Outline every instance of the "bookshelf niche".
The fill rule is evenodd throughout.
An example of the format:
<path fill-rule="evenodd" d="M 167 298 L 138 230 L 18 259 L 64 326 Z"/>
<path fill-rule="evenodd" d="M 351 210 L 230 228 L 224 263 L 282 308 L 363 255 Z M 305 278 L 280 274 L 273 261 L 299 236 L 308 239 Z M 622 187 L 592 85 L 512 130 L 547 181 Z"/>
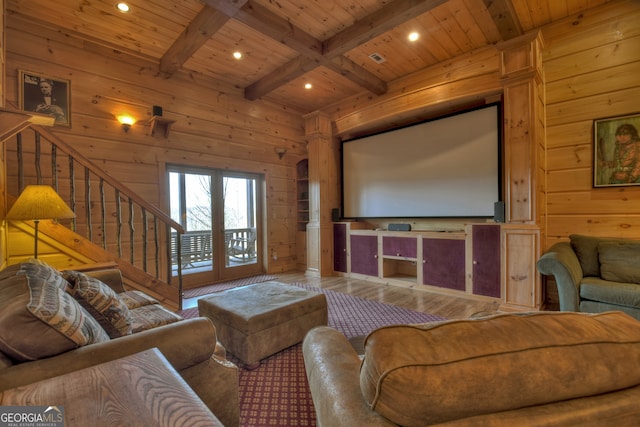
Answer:
<path fill-rule="evenodd" d="M 297 163 L 296 170 L 297 218 L 297 227 L 298 231 L 306 232 L 306 227 L 309 220 L 309 178 L 308 159 L 303 159 Z"/>

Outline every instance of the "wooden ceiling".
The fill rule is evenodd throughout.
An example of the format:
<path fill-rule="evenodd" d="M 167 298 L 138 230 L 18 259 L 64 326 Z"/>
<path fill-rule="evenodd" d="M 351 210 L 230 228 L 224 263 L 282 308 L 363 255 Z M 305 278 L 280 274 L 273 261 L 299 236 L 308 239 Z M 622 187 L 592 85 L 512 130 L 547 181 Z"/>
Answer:
<path fill-rule="evenodd" d="M 199 73 L 243 90 L 246 98 L 252 100 L 261 98 L 303 113 L 315 111 L 365 91 L 375 96 L 385 93 L 388 82 L 487 45 L 512 38 L 551 22 L 575 15 L 610 0 L 191 0 L 128 0 L 132 12 L 124 15 L 115 9 L 116 0 L 6 0 L 8 18 L 39 24 L 88 41 L 147 59 L 158 64 L 159 74 L 169 79 L 178 70 Z M 406 35 L 415 30 L 421 35 L 417 42 L 409 42 Z M 370 58 L 373 53 L 385 59 L 379 64 Z M 235 50 L 244 54 L 239 61 L 232 56 Z M 306 90 L 304 83 L 311 83 L 314 88 Z"/>

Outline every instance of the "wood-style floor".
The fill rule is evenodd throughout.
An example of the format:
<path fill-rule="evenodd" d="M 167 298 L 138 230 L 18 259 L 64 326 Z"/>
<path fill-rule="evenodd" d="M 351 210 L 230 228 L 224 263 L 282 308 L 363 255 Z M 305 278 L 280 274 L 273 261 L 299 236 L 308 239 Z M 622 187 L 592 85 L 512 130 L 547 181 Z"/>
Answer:
<path fill-rule="evenodd" d="M 416 311 L 440 316 L 449 319 L 463 319 L 480 312 L 496 312 L 499 308 L 499 302 L 475 297 L 456 296 L 407 288 L 368 281 L 352 279 L 343 277 L 310 277 L 301 272 L 293 271 L 284 273 L 271 274 L 284 283 L 302 282 L 310 285 L 385 303 L 404 307 Z M 183 308 L 197 306 L 197 297 L 183 301 Z"/>
<path fill-rule="evenodd" d="M 500 303 L 496 301 L 474 297 L 461 297 L 391 285 L 369 281 L 353 279 L 342 277 L 310 277 L 301 272 L 292 271 L 287 273 L 275 274 L 282 283 L 302 282 L 310 285 L 385 303 L 404 307 L 416 311 L 440 316 L 449 319 L 462 319 L 481 312 L 494 312 L 498 310 Z"/>

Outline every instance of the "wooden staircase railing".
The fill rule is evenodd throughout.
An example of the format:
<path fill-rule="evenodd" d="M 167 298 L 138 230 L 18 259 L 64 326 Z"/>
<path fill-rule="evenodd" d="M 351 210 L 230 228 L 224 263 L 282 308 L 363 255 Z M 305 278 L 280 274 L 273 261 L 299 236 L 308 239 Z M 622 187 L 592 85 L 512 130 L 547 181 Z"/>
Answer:
<path fill-rule="evenodd" d="M 57 135 L 42 126 L 32 125 L 20 129 L 6 141 L 5 154 L 7 194 L 18 196 L 27 184 L 44 184 L 51 185 L 76 214 L 76 218 L 70 221 L 69 228 L 92 244 L 112 255 L 120 264 L 137 268 L 138 272 L 125 268 L 143 288 L 164 288 L 159 293 L 163 295 L 174 294 L 173 302 L 180 308 L 182 291 L 182 270 L 179 262 L 176 271 L 172 267 L 172 253 L 181 253 L 181 239 L 177 239 L 177 247 L 172 247 L 171 234 L 184 234 L 184 228 L 157 207 L 111 176 L 94 162 L 88 159 Z"/>

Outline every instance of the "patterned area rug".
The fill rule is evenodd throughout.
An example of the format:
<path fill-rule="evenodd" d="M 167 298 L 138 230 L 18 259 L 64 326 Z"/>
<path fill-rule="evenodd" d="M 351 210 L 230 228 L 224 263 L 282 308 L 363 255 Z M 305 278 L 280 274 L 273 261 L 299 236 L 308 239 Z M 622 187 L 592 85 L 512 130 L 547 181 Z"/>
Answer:
<path fill-rule="evenodd" d="M 224 290 L 247 285 L 276 279 L 276 277 L 268 275 L 259 275 L 246 278 L 238 279 L 221 283 L 190 289 L 184 291 L 184 298 L 187 299 L 214 293 Z"/>
<path fill-rule="evenodd" d="M 257 369 L 250 371 L 239 367 L 239 378 L 241 425 L 257 427 L 268 426 L 316 426 L 315 411 L 308 386 L 300 343 L 263 360 Z M 329 325 L 339 330 L 349 338 L 365 335 L 376 328 L 392 324 L 423 323 L 444 320 L 440 317 L 332 291 L 318 288 L 299 283 L 292 284 L 312 291 L 321 292 L 326 295 L 328 304 Z M 185 310 L 181 314 L 186 318 L 195 317 L 199 314 L 197 307 Z M 240 366 L 241 362 L 229 353 L 229 359 Z"/>

